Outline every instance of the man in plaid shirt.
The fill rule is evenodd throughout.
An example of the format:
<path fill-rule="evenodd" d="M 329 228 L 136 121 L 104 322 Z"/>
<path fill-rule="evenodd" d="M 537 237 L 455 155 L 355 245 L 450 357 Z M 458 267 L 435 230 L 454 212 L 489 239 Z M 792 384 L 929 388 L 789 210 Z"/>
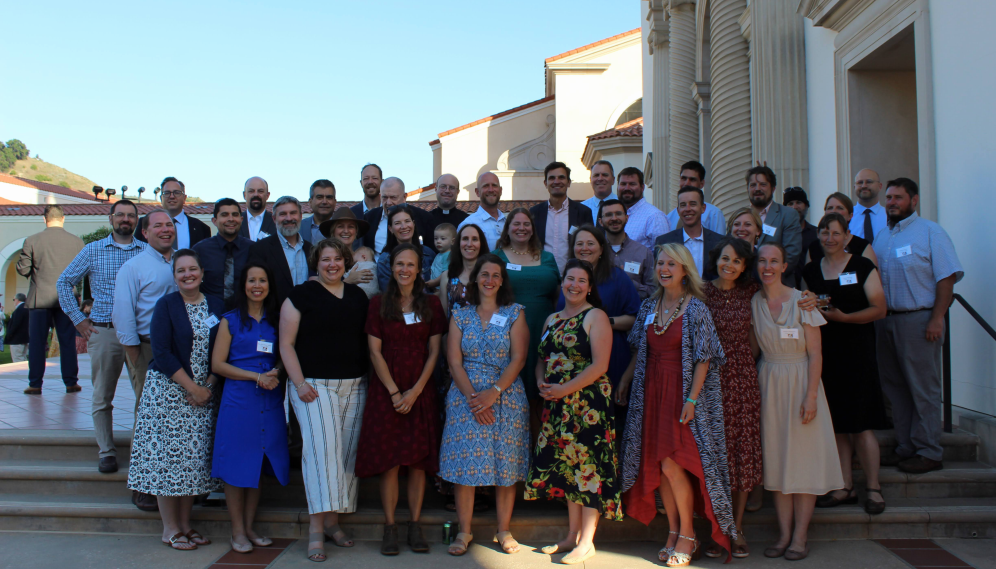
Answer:
<path fill-rule="evenodd" d="M 113 440 L 112 402 L 123 365 L 127 364 L 136 397 L 136 409 L 141 396 L 144 378 L 136 378 L 126 354 L 113 329 L 112 316 L 116 275 L 123 264 L 143 251 L 147 245 L 133 238 L 139 220 L 137 207 L 132 201 L 122 199 L 112 204 L 109 218 L 113 232 L 106 238 L 87 244 L 62 273 L 56 283 L 60 306 L 70 318 L 87 343 L 91 361 L 93 387 L 92 412 L 96 437 L 99 448 L 99 471 L 105 473 L 117 472 L 116 450 Z M 89 318 L 82 312 L 73 293 L 74 288 L 88 275 L 93 299 L 93 306 Z"/>

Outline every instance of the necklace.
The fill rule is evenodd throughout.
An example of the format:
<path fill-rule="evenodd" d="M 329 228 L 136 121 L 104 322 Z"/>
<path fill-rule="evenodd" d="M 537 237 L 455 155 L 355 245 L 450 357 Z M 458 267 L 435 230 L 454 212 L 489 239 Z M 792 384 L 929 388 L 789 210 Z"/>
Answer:
<path fill-rule="evenodd" d="M 673 307 L 669 309 L 665 307 L 664 302 L 664 298 L 662 294 L 661 301 L 661 308 L 663 308 L 663 314 L 668 314 L 670 310 L 671 310 L 675 309 Z M 685 296 L 686 295 L 684 295 L 679 299 L 677 307 L 678 305 L 679 307 L 682 301 L 683 303 Z"/>
<path fill-rule="evenodd" d="M 527 256 L 529 253 L 528 247 L 526 251 L 522 252 L 516 250 L 510 243 L 509 248 L 512 252 L 513 253 L 520 256 Z"/>
<path fill-rule="evenodd" d="M 654 323 L 654 333 L 659 336 L 664 334 L 677 317 L 680 311 L 679 309 L 675 309 L 669 318 L 661 328 L 657 323 L 656 319 Z M 684 294 L 679 301 L 677 306 L 680 307 L 686 297 Z M 662 295 L 659 310 L 663 307 L 663 297 Z M 663 316 L 659 315 L 657 320 L 663 320 Z M 669 311 L 665 310 L 665 314 Z"/>

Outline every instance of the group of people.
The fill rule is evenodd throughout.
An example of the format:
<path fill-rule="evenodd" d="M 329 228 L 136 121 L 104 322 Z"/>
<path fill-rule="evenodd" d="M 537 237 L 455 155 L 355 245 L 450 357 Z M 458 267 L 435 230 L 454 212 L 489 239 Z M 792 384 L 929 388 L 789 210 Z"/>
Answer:
<path fill-rule="evenodd" d="M 750 555 L 741 520 L 761 486 L 773 493 L 781 537 L 763 554 L 800 560 L 808 555 L 807 529 L 815 507 L 857 502 L 850 461 L 855 448 L 867 476 L 865 510 L 876 514 L 886 509 L 878 483 L 879 449 L 872 430 L 888 427 L 881 390 L 890 399 L 899 447 L 883 461 L 914 473 L 940 468 L 940 338 L 954 283 L 964 274 L 942 228 L 917 216 L 918 187 L 903 177 L 886 184 L 886 208 L 877 204 L 882 185 L 872 171 L 859 172 L 863 238 L 853 233 L 855 207 L 843 193 L 831 196 L 811 242 L 804 242 L 807 199 L 801 188 L 785 190 L 785 206 L 774 201 L 776 174 L 766 166 L 751 168 L 744 177 L 751 205 L 728 218 L 704 199 L 705 170 L 697 161 L 683 165 L 676 210 L 667 215 L 645 200 L 643 172 L 601 161 L 590 170 L 594 196 L 582 203 L 568 198 L 571 169 L 555 161 L 543 173 L 550 199 L 529 209 L 502 210 L 500 179 L 486 172 L 475 181 L 480 207 L 469 215 L 455 208 L 460 182 L 449 173 L 436 180 L 437 207 L 430 212 L 405 203 L 404 184 L 370 163 L 360 171 L 364 200 L 352 208 L 337 208 L 334 184 L 320 179 L 310 187 L 311 218 L 303 219 L 300 201 L 284 195 L 267 211 L 268 185 L 261 177 L 246 180 L 246 212 L 230 197 L 215 202 L 212 220 L 218 234 L 183 213 L 184 185 L 173 177 L 162 181 L 162 207 L 142 217 L 127 199 L 111 204 L 111 235 L 82 247 L 57 278 L 57 308 L 87 340 L 93 368 L 93 412 L 101 473 L 118 470 L 110 406 L 122 366 L 126 366 L 138 401 L 128 480 L 136 507 L 161 512 L 164 544 L 185 551 L 211 542 L 190 526 L 194 498 L 223 487 L 232 524 L 231 548 L 243 553 L 272 543 L 252 527 L 266 474 L 286 486 L 294 448 L 298 450 L 310 517 L 307 557 L 324 562 L 326 541 L 353 546 L 338 517 L 356 510 L 359 478 L 377 477 L 385 521 L 381 553 L 400 553 L 397 511 L 401 471 L 406 473 L 407 543 L 415 553 L 430 550 L 419 518 L 429 479 L 451 496 L 460 526 L 447 552 L 462 556 L 474 539 L 472 521 L 480 489 L 493 487 L 499 547 L 508 554 L 521 550 L 509 527 L 520 482 L 527 500 L 559 500 L 567 504 L 569 529 L 564 539 L 541 549 L 571 565 L 595 556 L 593 539 L 599 519 L 649 522 L 663 509 L 671 531 L 659 557 L 670 567 L 685 566 L 702 551 L 712 557 Z M 73 301 L 73 289 L 88 276 L 94 306 L 87 317 Z M 710 541 L 704 548 L 693 527 L 693 512 L 711 522 Z"/>

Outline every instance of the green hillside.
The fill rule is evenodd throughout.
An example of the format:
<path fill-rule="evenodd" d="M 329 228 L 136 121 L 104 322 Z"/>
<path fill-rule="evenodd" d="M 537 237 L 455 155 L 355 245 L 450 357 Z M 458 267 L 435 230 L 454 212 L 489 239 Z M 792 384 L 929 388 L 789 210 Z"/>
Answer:
<path fill-rule="evenodd" d="M 89 179 L 37 158 L 28 157 L 22 160 L 17 160 L 9 172 L 10 175 L 53 184 L 85 192 L 90 192 L 91 188 L 97 184 Z"/>

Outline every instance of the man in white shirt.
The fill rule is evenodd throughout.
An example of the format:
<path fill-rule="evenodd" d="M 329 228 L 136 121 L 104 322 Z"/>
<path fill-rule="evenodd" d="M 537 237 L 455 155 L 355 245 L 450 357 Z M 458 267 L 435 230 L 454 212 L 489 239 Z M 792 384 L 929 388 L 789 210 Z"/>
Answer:
<path fill-rule="evenodd" d="M 243 194 L 247 209 L 239 235 L 254 242 L 277 233 L 276 225 L 271 214 L 266 211 L 266 204 L 270 195 L 267 182 L 262 177 L 251 177 L 245 182 Z"/>
<path fill-rule="evenodd" d="M 483 230 L 488 240 L 488 253 L 495 249 L 505 223 L 506 213 L 498 209 L 498 204 L 501 198 L 502 190 L 498 177 L 490 172 L 485 172 L 478 177 L 475 191 L 480 200 L 480 204 L 476 211 L 469 215 L 458 227 L 458 231 L 468 224 L 475 224 Z"/>
<path fill-rule="evenodd" d="M 703 226 L 702 219 L 704 208 L 704 197 L 701 189 L 694 186 L 684 186 L 679 189 L 677 196 L 677 209 L 681 216 L 682 226 L 656 239 L 655 245 L 661 245 L 667 243 L 680 243 L 685 245 L 692 255 L 700 276 L 705 280 L 713 280 L 718 276 L 714 267 L 708 266 L 709 252 L 723 239 L 724 235 L 713 231 Z"/>
<path fill-rule="evenodd" d="M 617 179 L 617 190 L 620 200 L 626 207 L 629 218 L 625 228 L 627 235 L 632 239 L 652 250 L 656 238 L 670 231 L 671 226 L 664 213 L 643 198 L 645 189 L 643 172 L 636 167 L 628 167 L 619 172 Z"/>
<path fill-rule="evenodd" d="M 581 203 L 591 210 L 593 217 L 597 217 L 601 206 L 604 201 L 610 199 L 618 199 L 616 195 L 613 191 L 613 187 L 615 180 L 614 168 L 610 162 L 606 160 L 599 160 L 593 164 L 590 174 L 590 182 L 594 195 Z"/>
<path fill-rule="evenodd" d="M 858 199 L 854 206 L 854 211 L 849 226 L 850 234 L 859 236 L 870 242 L 874 242 L 874 236 L 887 225 L 887 215 L 885 209 L 879 202 L 879 197 L 882 187 L 878 173 L 870 169 L 863 169 L 856 174 L 854 182 L 854 192 Z"/>
<path fill-rule="evenodd" d="M 684 163 L 681 167 L 680 176 L 680 187 L 692 186 L 704 191 L 706 171 L 702 164 L 695 160 Z M 712 204 L 704 202 L 705 209 L 701 217 L 702 226 L 720 234 L 726 234 L 726 220 L 721 210 Z M 682 226 L 682 218 L 677 207 L 666 215 L 671 228 L 676 228 Z"/>

